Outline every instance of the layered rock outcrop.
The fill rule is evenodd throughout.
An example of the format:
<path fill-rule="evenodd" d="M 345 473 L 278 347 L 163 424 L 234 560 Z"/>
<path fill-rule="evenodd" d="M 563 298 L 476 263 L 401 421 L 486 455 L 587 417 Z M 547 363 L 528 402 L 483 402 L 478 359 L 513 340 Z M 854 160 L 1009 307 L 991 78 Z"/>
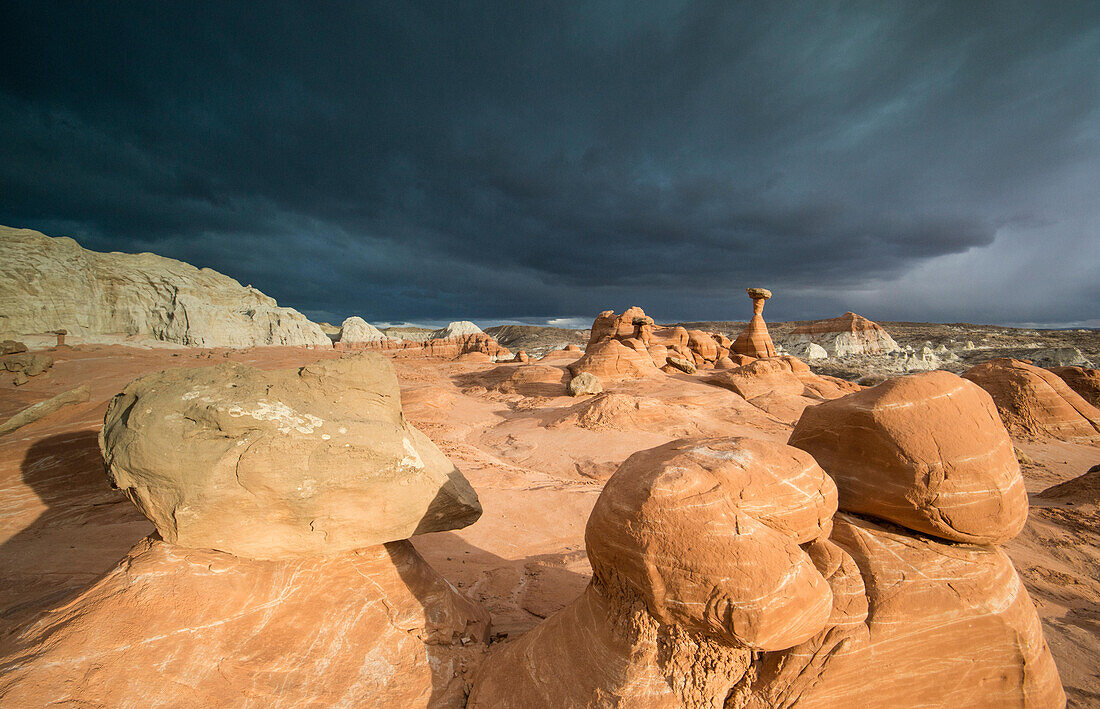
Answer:
<path fill-rule="evenodd" d="M 918 398 L 894 401 L 907 392 L 894 386 L 869 397 L 854 393 L 849 408 L 834 402 L 809 409 L 834 420 L 834 456 L 816 460 L 803 450 L 781 444 L 736 438 L 684 439 L 632 455 L 608 481 L 589 519 L 585 540 L 594 578 L 579 599 L 517 640 L 495 648 L 478 672 L 468 706 L 533 708 L 566 706 L 727 707 L 980 706 L 1059 707 L 1066 702 L 1037 614 L 1010 560 L 991 540 L 1002 540 L 1018 529 L 1020 500 L 998 483 L 1019 470 L 1003 470 L 1003 438 L 988 430 L 997 424 L 987 397 L 956 377 L 917 379 Z M 856 474 L 879 481 L 874 512 L 899 520 L 902 527 L 843 512 Z M 922 480 L 898 487 L 891 482 L 919 475 L 918 468 L 933 477 L 947 471 L 942 497 L 905 499 Z M 980 507 L 986 495 L 1009 509 L 986 523 L 960 511 L 968 501 Z M 855 472 L 848 459 L 865 450 L 873 462 Z M 963 534 L 984 543 L 937 541 L 921 531 L 950 538 Z M 858 429 L 853 417 L 860 403 L 873 407 Z M 948 524 L 932 523 L 941 514 Z"/>
<path fill-rule="evenodd" d="M 1015 435 L 1034 437 L 1050 437 L 1065 440 L 1091 440 L 1100 437 L 1100 410 L 1088 402 L 1055 373 L 1014 359 L 1002 358 L 982 363 L 966 371 L 962 376 L 976 383 L 990 394 L 1005 425 Z"/>
<path fill-rule="evenodd" d="M 1066 367 L 1055 367 L 1050 370 L 1064 381 L 1073 390 L 1093 406 L 1100 408 L 1100 370 L 1077 366 L 1068 366 Z"/>
<path fill-rule="evenodd" d="M 265 372 L 235 365 L 160 373 L 137 380 L 111 403 L 101 440 L 110 476 L 156 525 L 158 533 L 137 544 L 115 569 L 70 602 L 16 631 L 0 661 L 0 703 L 16 707 L 76 703 L 92 706 L 237 706 L 256 702 L 292 706 L 463 707 L 471 671 L 481 659 L 489 633 L 489 614 L 462 596 L 423 560 L 405 536 L 468 525 L 481 514 L 477 497 L 463 477 L 427 438 L 403 421 L 393 367 L 379 354 L 368 353 L 293 370 Z M 156 667 L 157 682 L 134 668 Z"/>
<path fill-rule="evenodd" d="M 852 312 L 848 312 L 837 318 L 812 322 L 792 330 L 787 342 L 792 347 L 805 343 L 811 343 L 821 346 L 830 357 L 842 357 L 855 354 L 875 354 L 901 351 L 900 347 L 883 327 L 868 319 Z"/>
<path fill-rule="evenodd" d="M 294 309 L 279 307 L 273 299 L 218 272 L 152 254 L 99 253 L 84 249 L 70 238 L 53 238 L 31 230 L 0 227 L 0 338 L 13 338 L 62 330 L 89 341 L 110 341 L 125 338 L 146 338 L 199 347 L 249 347 L 267 345 L 302 345 L 331 346 L 331 342 L 320 328 Z"/>
<path fill-rule="evenodd" d="M 757 358 L 774 357 L 777 353 L 762 315 L 765 302 L 772 297 L 771 291 L 763 288 L 748 288 L 747 292 L 753 303 L 753 314 L 748 324 L 733 342 L 730 348 L 732 352 Z"/>

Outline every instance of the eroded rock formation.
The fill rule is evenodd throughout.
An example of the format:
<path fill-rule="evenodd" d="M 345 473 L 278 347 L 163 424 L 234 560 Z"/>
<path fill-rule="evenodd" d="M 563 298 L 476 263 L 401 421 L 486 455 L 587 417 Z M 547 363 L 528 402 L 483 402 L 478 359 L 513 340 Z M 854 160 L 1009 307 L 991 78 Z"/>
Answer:
<path fill-rule="evenodd" d="M 730 707 L 979 706 L 1059 707 L 1066 701 L 1034 607 L 1011 563 L 996 544 L 1017 531 L 1027 498 L 1014 494 L 1020 471 L 1003 460 L 1005 439 L 986 396 L 957 377 L 932 375 L 905 386 L 894 385 L 815 407 L 803 431 L 828 418 L 836 441 L 825 442 L 821 461 L 791 446 L 739 438 L 684 439 L 632 455 L 608 481 L 588 521 L 585 546 L 594 571 L 590 585 L 576 601 L 515 641 L 496 647 L 478 672 L 468 706 L 532 708 L 565 706 Z M 847 510 L 846 499 L 876 499 L 861 516 L 839 512 L 835 477 L 840 480 L 839 507 Z M 946 480 L 938 497 L 919 492 L 921 473 Z M 875 492 L 853 497 L 854 479 L 863 476 Z M 962 511 L 968 501 L 994 516 L 990 521 Z M 851 462 L 863 454 L 867 458 L 858 469 Z M 984 543 L 949 541 L 962 536 Z"/>
<path fill-rule="evenodd" d="M 774 357 L 777 353 L 762 316 L 764 304 L 772 295 L 771 291 L 763 288 L 748 288 L 747 292 L 753 303 L 753 315 L 746 327 L 733 342 L 731 348 L 732 352 L 757 358 Z"/>
<path fill-rule="evenodd" d="M 840 357 L 855 354 L 871 354 L 895 352 L 901 349 L 887 331 L 875 322 L 852 312 L 848 312 L 841 316 L 833 319 L 816 321 L 792 330 L 788 342 L 791 347 L 804 343 L 813 343 L 823 348 L 829 356 Z"/>
<path fill-rule="evenodd" d="M 714 369 L 720 361 L 729 358 L 731 341 L 723 335 L 694 330 L 690 331 L 680 326 L 659 327 L 636 305 L 617 315 L 611 310 L 601 312 L 593 324 L 589 341 L 584 356 L 570 367 L 574 372 L 589 371 L 605 381 L 617 381 L 651 376 L 659 369 L 669 372 L 678 371 L 694 374 L 698 369 Z"/>
<path fill-rule="evenodd" d="M 1050 437 L 1065 440 L 1090 440 L 1100 437 L 1100 410 L 1088 402 L 1055 373 L 1014 359 L 1002 358 L 982 363 L 966 371 L 962 376 L 974 382 L 989 392 L 1005 425 L 1011 434 L 1032 437 Z"/>
<path fill-rule="evenodd" d="M 238 365 L 161 372 L 135 381 L 111 403 L 101 440 L 111 477 L 155 524 L 159 532 L 136 545 L 114 570 L 70 602 L 16 631 L 0 661 L 0 705 L 30 706 L 76 703 L 89 706 L 236 706 L 256 702 L 298 706 L 463 707 L 470 672 L 480 660 L 489 634 L 489 614 L 461 596 L 420 557 L 405 536 L 469 525 L 480 513 L 479 501 L 467 482 L 426 437 L 404 421 L 392 366 L 381 354 L 367 353 L 292 370 L 265 372 Z M 156 681 L 136 670 L 156 667 Z"/>
<path fill-rule="evenodd" d="M 1068 366 L 1066 367 L 1055 367 L 1050 370 L 1066 382 L 1069 387 L 1093 406 L 1100 408 L 1100 370 L 1077 366 Z"/>
<path fill-rule="evenodd" d="M 85 250 L 70 238 L 52 238 L 31 230 L 0 227 L 0 335 L 7 338 L 63 330 L 89 341 L 107 341 L 141 337 L 199 347 L 248 347 L 266 345 L 332 345 L 320 328 L 294 309 L 278 307 L 273 299 L 218 272 L 148 253 L 135 254 L 101 253 Z"/>
<path fill-rule="evenodd" d="M 751 361 L 739 366 L 724 367 L 710 378 L 710 382 L 739 394 L 752 404 L 785 422 L 795 423 L 807 406 L 844 396 L 861 388 L 857 385 L 834 377 L 814 374 L 805 363 L 795 357 L 784 356 Z"/>

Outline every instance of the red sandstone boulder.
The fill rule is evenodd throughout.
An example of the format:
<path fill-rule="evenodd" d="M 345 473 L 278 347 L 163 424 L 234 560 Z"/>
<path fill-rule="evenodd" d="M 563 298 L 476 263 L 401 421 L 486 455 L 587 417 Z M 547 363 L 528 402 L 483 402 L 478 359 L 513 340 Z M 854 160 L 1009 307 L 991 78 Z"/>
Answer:
<path fill-rule="evenodd" d="M 1050 370 L 1066 382 L 1069 387 L 1094 407 L 1100 407 L 1100 370 L 1075 366 L 1055 367 Z"/>
<path fill-rule="evenodd" d="M 719 343 L 709 334 L 699 330 L 689 330 L 688 333 L 689 338 L 688 347 L 704 361 L 713 362 L 717 360 L 719 356 Z"/>
<path fill-rule="evenodd" d="M 569 377 L 563 368 L 559 367 L 539 364 L 530 364 L 526 366 L 515 368 L 499 386 L 499 390 L 505 393 L 521 395 L 531 397 L 550 397 L 561 396 L 566 393 L 566 382 Z"/>
<path fill-rule="evenodd" d="M 589 345 L 583 356 L 568 367 L 574 376 L 587 371 L 606 383 L 657 375 L 657 370 L 647 353 L 642 353 L 618 340 L 608 338 Z"/>
<path fill-rule="evenodd" d="M 1047 436 L 1064 440 L 1092 440 L 1100 436 L 1100 410 L 1090 404 L 1055 373 L 1012 359 L 995 359 L 973 367 L 962 375 L 989 392 L 1006 427 L 1012 434 L 1037 437 Z"/>
<path fill-rule="evenodd" d="M 1008 558 L 996 546 L 938 542 L 842 514 L 832 517 L 831 485 L 814 462 L 784 446 L 741 439 L 685 439 L 633 455 L 608 482 L 591 515 L 585 539 L 594 574 L 590 585 L 576 601 L 515 641 L 496 646 L 475 677 L 469 708 L 538 709 L 565 706 L 606 707 L 810 707 L 832 709 L 871 706 L 1061 707 L 1066 701 L 1036 613 Z"/>
<path fill-rule="evenodd" d="M 459 355 L 454 359 L 457 361 L 471 363 L 492 363 L 492 358 L 484 352 L 478 351 L 470 351 Z"/>
<path fill-rule="evenodd" d="M 911 529 L 954 541 L 976 543 L 1003 543 L 1018 534 L 1027 519 L 1028 500 L 1014 450 L 990 397 L 977 386 L 951 373 L 936 371 L 892 379 L 875 387 L 805 409 L 788 443 L 809 452 L 837 483 L 841 509 L 895 522 Z"/>
<path fill-rule="evenodd" d="M 841 584 L 833 583 L 834 599 L 844 599 L 832 621 L 841 621 L 805 643 L 785 652 L 764 655 L 747 707 L 799 706 L 843 709 L 866 706 L 1005 707 L 1065 707 L 1065 696 L 1036 611 L 1009 558 L 996 546 L 943 543 L 907 535 L 843 513 L 837 515 L 830 542 L 839 552 L 836 566 Z"/>

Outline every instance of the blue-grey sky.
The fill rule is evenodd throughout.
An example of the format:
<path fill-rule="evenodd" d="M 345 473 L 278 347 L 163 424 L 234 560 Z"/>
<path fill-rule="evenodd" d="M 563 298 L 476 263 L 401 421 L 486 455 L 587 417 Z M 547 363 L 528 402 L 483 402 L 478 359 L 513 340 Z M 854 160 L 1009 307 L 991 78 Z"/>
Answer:
<path fill-rule="evenodd" d="M 851 309 L 877 319 L 1100 325 L 1100 2 L 1081 2 L 460 2 L 5 3 L 0 20 L 0 223 L 71 236 L 92 249 L 154 252 L 217 269 L 321 320 L 358 314 L 372 321 L 591 319 L 601 309 L 639 305 L 662 320 L 745 318 L 749 311 L 746 285 L 771 287 L 770 320 L 827 317 Z"/>

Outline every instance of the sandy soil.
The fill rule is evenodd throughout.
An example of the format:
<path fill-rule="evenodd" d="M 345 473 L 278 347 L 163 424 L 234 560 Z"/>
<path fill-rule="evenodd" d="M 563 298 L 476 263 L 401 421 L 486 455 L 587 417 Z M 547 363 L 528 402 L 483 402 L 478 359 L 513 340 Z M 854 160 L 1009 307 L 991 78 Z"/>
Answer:
<path fill-rule="evenodd" d="M 402 387 L 406 417 L 430 436 L 463 471 L 479 493 L 485 512 L 481 520 L 467 529 L 414 537 L 414 545 L 453 585 L 489 608 L 498 642 L 517 637 L 580 593 L 590 573 L 584 550 L 584 525 L 604 481 L 629 454 L 687 435 L 741 435 L 785 441 L 791 427 L 728 391 L 684 374 L 616 385 L 600 399 L 571 399 L 558 382 L 508 386 L 520 365 L 488 365 L 405 358 L 394 361 Z M 230 360 L 267 368 L 294 366 L 340 354 L 332 351 L 269 347 L 250 351 L 146 350 L 115 346 L 83 346 L 49 351 L 56 363 L 50 372 L 16 389 L 7 373 L 0 375 L 0 421 L 29 405 L 87 382 L 92 390 L 91 402 L 71 406 L 0 438 L 0 634 L 43 608 L 63 604 L 109 570 L 152 526 L 126 499 L 108 488 L 96 440 L 108 399 L 136 376 L 168 367 L 203 366 Z M 1032 515 L 1022 535 L 1006 546 L 1037 605 L 1071 705 L 1100 705 L 1100 528 L 1094 480 L 1087 478 L 1067 495 L 1043 496 L 1044 489 L 1079 477 L 1100 461 L 1100 445 L 1018 440 L 1032 503 Z M 570 360 L 558 357 L 552 363 L 561 367 Z"/>

